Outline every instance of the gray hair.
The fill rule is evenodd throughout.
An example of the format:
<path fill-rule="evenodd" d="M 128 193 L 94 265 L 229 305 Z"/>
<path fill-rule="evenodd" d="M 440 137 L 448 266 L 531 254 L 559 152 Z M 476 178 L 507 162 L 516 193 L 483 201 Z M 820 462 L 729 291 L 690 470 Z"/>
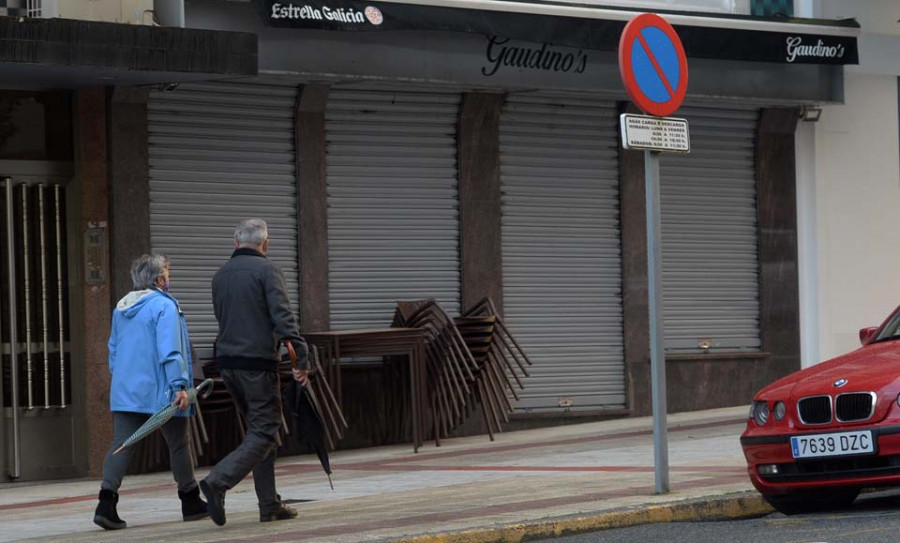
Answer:
<path fill-rule="evenodd" d="M 131 276 L 135 290 L 144 290 L 154 288 L 157 280 L 169 267 L 169 259 L 166 255 L 158 254 L 144 254 L 133 261 L 131 269 Z"/>
<path fill-rule="evenodd" d="M 267 222 L 261 219 L 253 218 L 242 221 L 236 228 L 234 234 L 234 239 L 239 247 L 246 247 L 250 246 L 257 247 L 261 246 L 268 238 Z"/>

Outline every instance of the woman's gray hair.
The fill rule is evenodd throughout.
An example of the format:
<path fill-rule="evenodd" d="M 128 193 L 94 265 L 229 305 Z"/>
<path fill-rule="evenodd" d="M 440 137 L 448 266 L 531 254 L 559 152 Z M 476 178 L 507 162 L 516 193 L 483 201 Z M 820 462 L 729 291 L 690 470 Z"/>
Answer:
<path fill-rule="evenodd" d="M 236 228 L 234 234 L 234 239 L 239 247 L 245 247 L 250 246 L 259 247 L 268 239 L 267 222 L 261 219 L 253 218 L 242 221 Z"/>
<path fill-rule="evenodd" d="M 131 276 L 135 290 L 143 290 L 155 288 L 157 279 L 162 276 L 165 270 L 169 268 L 169 259 L 166 255 L 158 254 L 144 254 L 133 261 L 131 269 Z"/>

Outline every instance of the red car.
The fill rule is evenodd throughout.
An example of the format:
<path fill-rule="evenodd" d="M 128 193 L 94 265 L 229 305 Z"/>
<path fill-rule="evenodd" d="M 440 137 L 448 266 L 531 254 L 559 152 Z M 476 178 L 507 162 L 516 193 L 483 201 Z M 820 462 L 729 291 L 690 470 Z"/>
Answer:
<path fill-rule="evenodd" d="M 844 507 L 852 503 L 862 488 L 881 486 L 900 486 L 900 343 L 900 307 L 881 326 L 861 329 L 859 335 L 862 347 L 850 353 L 791 374 L 765 387 L 755 395 L 741 443 L 752 483 L 771 505 L 785 514 L 791 514 Z"/>

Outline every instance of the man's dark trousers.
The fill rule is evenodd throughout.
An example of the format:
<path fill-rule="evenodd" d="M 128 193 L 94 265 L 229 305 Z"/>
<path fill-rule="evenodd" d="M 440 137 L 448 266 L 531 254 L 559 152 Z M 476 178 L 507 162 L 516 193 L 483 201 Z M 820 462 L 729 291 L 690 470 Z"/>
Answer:
<path fill-rule="evenodd" d="M 276 492 L 274 466 L 277 453 L 276 437 L 280 429 L 282 420 L 281 394 L 278 374 L 274 372 L 250 370 L 222 369 L 221 374 L 225 385 L 234 398 L 246 421 L 247 431 L 243 442 L 213 468 L 205 479 L 213 488 L 226 491 L 240 483 L 252 469 L 255 488 L 261 514 L 270 513 L 278 508 L 279 502 Z"/>

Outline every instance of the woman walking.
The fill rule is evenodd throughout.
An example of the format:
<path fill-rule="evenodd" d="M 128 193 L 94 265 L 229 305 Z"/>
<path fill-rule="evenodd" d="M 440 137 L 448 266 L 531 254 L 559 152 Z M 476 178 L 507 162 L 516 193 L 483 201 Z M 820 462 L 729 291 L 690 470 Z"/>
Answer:
<path fill-rule="evenodd" d="M 119 301 L 114 312 L 109 343 L 109 367 L 112 375 L 110 393 L 110 408 L 113 413 L 114 437 L 103 464 L 103 477 L 94 523 L 108 530 L 123 529 L 128 524 L 117 515 L 118 491 L 132 456 L 132 448 L 127 448 L 114 455 L 114 451 L 154 413 L 170 403 L 176 404 L 180 411 L 160 428 L 169 448 L 171 469 L 178 486 L 178 495 L 181 500 L 183 521 L 199 520 L 208 516 L 206 504 L 200 498 L 189 447 L 188 418 L 194 409 L 189 404 L 186 389 L 192 385 L 192 364 L 186 323 L 176 300 L 167 293 L 169 285 L 169 261 L 165 255 L 142 255 L 132 263 L 131 273 L 134 289 Z"/>

